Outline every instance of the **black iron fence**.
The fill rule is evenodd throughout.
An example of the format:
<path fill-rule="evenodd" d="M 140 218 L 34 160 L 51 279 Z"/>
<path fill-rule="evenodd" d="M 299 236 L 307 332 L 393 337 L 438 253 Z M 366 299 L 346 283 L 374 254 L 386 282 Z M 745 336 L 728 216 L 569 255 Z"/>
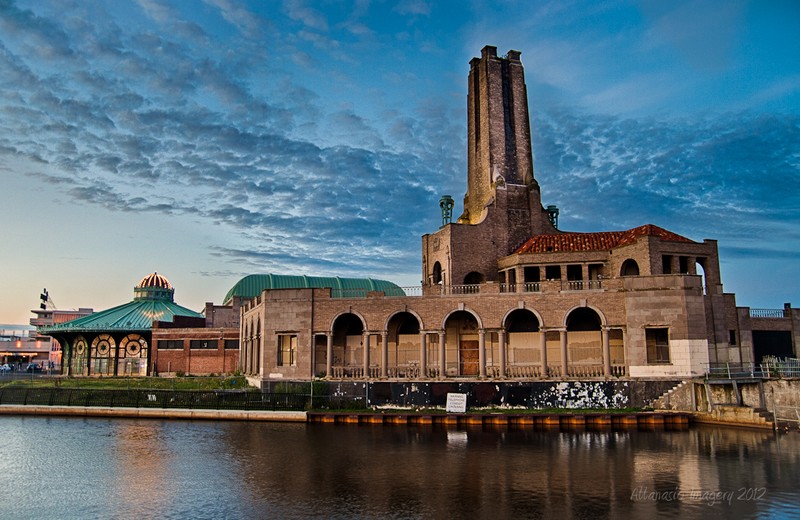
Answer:
<path fill-rule="evenodd" d="M 346 396 L 314 395 L 310 393 L 268 393 L 253 391 L 241 391 L 223 390 L 215 391 L 127 389 L 81 389 L 8 387 L 0 389 L 0 405 L 88 406 L 106 407 L 163 408 L 188 409 L 236 410 L 291 410 L 298 411 L 316 409 L 362 409 L 366 407 L 364 397 L 354 396 Z"/>

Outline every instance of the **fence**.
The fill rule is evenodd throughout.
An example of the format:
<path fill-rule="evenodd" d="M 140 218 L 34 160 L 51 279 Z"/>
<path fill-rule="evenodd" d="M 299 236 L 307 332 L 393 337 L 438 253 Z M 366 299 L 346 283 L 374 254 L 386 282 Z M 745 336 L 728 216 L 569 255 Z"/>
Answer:
<path fill-rule="evenodd" d="M 78 389 L 9 387 L 0 389 L 0 405 L 90 406 L 105 407 L 161 408 L 192 409 L 237 410 L 298 410 L 321 409 L 366 409 L 365 396 L 345 396 L 313 395 L 309 393 L 296 393 L 240 391 L 223 390 L 215 391 L 189 391 L 134 389 Z"/>
<path fill-rule="evenodd" d="M 800 359 L 792 358 L 779 359 L 771 356 L 767 356 L 759 363 L 715 363 L 709 365 L 706 377 L 714 379 L 723 378 L 730 379 L 753 378 L 773 379 L 780 378 L 800 378 Z"/>

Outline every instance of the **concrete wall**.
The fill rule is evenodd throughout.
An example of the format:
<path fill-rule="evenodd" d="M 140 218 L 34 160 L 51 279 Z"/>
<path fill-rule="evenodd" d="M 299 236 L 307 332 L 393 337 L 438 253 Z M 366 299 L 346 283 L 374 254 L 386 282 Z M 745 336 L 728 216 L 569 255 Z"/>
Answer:
<path fill-rule="evenodd" d="M 572 409 L 640 408 L 648 406 L 659 396 L 680 382 L 673 380 L 653 381 L 595 381 L 503 383 L 454 382 L 409 383 L 391 382 L 376 382 L 372 383 L 358 382 L 329 382 L 327 392 L 330 396 L 357 398 L 368 396 L 368 405 L 373 406 L 445 406 L 448 393 L 467 393 L 468 407 L 521 407 L 537 409 L 559 408 Z"/>

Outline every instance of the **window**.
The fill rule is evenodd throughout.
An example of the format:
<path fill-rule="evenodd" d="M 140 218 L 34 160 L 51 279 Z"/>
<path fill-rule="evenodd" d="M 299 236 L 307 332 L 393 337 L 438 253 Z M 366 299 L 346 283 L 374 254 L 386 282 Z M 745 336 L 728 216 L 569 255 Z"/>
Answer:
<path fill-rule="evenodd" d="M 667 328 L 654 328 L 650 329 L 646 329 L 646 338 L 647 360 L 647 364 L 659 364 L 670 363 L 669 350 L 669 336 Z"/>
<path fill-rule="evenodd" d="M 670 255 L 663 255 L 662 258 L 662 273 L 665 274 L 672 274 L 672 256 Z"/>
<path fill-rule="evenodd" d="M 545 276 L 547 280 L 561 280 L 561 265 L 550 265 L 545 267 Z"/>
<path fill-rule="evenodd" d="M 216 340 L 190 340 L 190 348 L 194 350 L 195 349 L 217 349 L 217 344 Z"/>
<path fill-rule="evenodd" d="M 729 330 L 729 344 L 732 346 L 737 344 L 736 331 L 737 330 Z"/>
<path fill-rule="evenodd" d="M 297 335 L 278 335 L 278 366 L 296 366 L 296 359 Z"/>
<path fill-rule="evenodd" d="M 182 350 L 184 346 L 183 344 L 183 340 L 158 340 L 157 345 L 158 350 Z"/>
<path fill-rule="evenodd" d="M 224 343 L 224 348 L 227 349 L 239 349 L 239 340 L 225 340 Z"/>

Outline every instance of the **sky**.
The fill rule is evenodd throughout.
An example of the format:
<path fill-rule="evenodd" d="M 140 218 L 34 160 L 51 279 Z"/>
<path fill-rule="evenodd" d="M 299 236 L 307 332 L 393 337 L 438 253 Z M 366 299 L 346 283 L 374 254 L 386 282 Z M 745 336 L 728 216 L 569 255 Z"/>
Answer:
<path fill-rule="evenodd" d="M 421 235 L 436 231 L 441 223 L 439 197 L 452 194 L 459 215 L 466 184 L 466 95 L 469 61 L 486 45 L 521 51 L 528 89 L 535 173 L 544 205 L 558 205 L 560 230 L 584 232 L 622 230 L 652 223 L 695 240 L 718 239 L 724 291 L 736 293 L 738 306 L 781 308 L 786 301 L 800 307 L 800 55 L 800 3 L 793 1 L 433 1 L 91 0 L 0 0 L 0 323 L 27 323 L 44 287 L 57 307 L 105 309 L 132 300 L 134 286 L 147 274 L 158 271 L 173 283 L 177 303 L 199 311 L 207 301 L 220 304 L 228 290 L 246 274 L 267 273 L 380 278 L 410 287 L 421 284 Z"/>

